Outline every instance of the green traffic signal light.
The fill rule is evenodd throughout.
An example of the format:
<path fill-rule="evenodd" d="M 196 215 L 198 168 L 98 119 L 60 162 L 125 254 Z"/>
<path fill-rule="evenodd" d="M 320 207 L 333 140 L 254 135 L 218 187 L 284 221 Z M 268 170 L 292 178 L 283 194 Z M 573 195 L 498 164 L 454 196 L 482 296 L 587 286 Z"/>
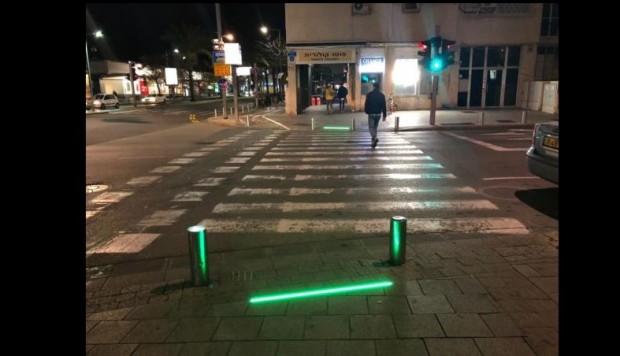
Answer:
<path fill-rule="evenodd" d="M 432 72 L 438 72 L 444 69 L 444 63 L 442 58 L 441 57 L 438 57 L 434 58 L 430 61 L 429 70 Z"/>

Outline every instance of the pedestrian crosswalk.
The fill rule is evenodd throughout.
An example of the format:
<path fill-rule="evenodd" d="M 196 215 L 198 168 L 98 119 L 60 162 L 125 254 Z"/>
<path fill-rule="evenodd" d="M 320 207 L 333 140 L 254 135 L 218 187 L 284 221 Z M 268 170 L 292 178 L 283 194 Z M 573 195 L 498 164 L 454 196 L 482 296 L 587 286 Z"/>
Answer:
<path fill-rule="evenodd" d="M 294 132 L 283 138 L 250 167 L 222 201 L 218 202 L 199 224 L 205 226 L 208 232 L 216 234 L 213 238 L 237 235 L 267 234 L 312 234 L 337 233 L 387 235 L 390 229 L 389 222 L 392 216 L 400 215 L 408 218 L 408 231 L 412 233 L 469 232 L 527 234 L 527 228 L 516 219 L 505 215 L 498 207 L 471 187 L 462 185 L 460 180 L 416 146 L 413 136 L 409 140 L 391 133 L 385 133 L 376 149 L 371 149 L 367 133 L 353 132 Z"/>

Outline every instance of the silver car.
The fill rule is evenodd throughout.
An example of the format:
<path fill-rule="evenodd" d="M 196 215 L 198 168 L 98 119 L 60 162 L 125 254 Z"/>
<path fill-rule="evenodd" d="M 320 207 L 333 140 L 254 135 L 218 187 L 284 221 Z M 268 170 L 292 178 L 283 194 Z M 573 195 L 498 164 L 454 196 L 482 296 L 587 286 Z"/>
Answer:
<path fill-rule="evenodd" d="M 119 107 L 119 101 L 115 95 L 113 94 L 96 94 L 94 97 L 93 103 L 93 107 L 96 109 L 105 109 L 108 107 L 113 107 L 118 109 Z"/>
<path fill-rule="evenodd" d="M 559 137 L 559 129 L 558 120 L 545 123 L 539 123 L 535 125 L 532 140 L 532 145 L 529 149 L 526 154 L 527 165 L 530 172 L 535 175 L 553 183 L 558 184 Z"/>

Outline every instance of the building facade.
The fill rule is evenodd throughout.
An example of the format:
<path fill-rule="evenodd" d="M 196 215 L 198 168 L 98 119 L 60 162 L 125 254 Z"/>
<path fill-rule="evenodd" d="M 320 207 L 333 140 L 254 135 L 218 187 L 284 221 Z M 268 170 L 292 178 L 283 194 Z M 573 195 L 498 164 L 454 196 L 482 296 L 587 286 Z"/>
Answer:
<path fill-rule="evenodd" d="M 454 41 L 455 63 L 439 74 L 437 108 L 517 108 L 529 106 L 531 83 L 540 80 L 558 82 L 557 59 L 558 19 L 557 4 L 525 3 L 287 3 L 285 7 L 288 60 L 288 79 L 286 111 L 290 115 L 297 115 L 311 105 L 313 96 L 319 96 L 326 84 L 347 85 L 349 93 L 348 101 L 354 111 L 363 109 L 366 94 L 372 87 L 372 83 L 378 82 L 386 96 L 391 94 L 400 110 L 430 109 L 431 74 L 419 63 L 420 42 L 436 36 Z"/>

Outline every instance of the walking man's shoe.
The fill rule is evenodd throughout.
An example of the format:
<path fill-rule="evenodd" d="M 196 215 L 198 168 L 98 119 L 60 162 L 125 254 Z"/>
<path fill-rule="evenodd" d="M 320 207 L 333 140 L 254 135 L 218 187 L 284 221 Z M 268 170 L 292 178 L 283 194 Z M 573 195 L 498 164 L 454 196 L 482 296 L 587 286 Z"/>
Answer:
<path fill-rule="evenodd" d="M 374 138 L 376 139 L 372 139 L 372 148 L 375 148 L 377 144 L 378 140 L 379 139 Z"/>

